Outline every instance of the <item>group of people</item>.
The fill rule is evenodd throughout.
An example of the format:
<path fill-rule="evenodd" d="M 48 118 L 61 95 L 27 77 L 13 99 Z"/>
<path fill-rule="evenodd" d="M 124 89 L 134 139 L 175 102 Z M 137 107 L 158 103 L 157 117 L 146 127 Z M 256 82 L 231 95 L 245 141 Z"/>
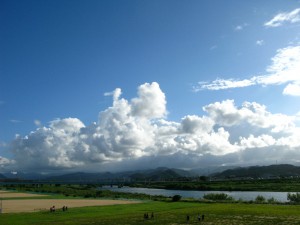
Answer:
<path fill-rule="evenodd" d="M 154 219 L 154 213 L 152 212 L 150 216 L 148 213 L 144 213 L 144 218 L 145 220 L 150 219 Z M 202 214 L 198 214 L 197 218 L 199 222 L 202 221 L 204 221 L 205 216 L 204 214 L 200 215 Z M 187 215 L 186 218 L 188 224 L 190 220 L 190 215 Z"/>
<path fill-rule="evenodd" d="M 153 219 L 154 218 L 154 214 L 153 211 L 149 217 L 149 214 L 148 213 L 144 213 L 144 219 L 151 219 L 149 218 Z"/>
<path fill-rule="evenodd" d="M 204 213 L 203 215 L 198 214 L 197 218 L 199 222 L 202 221 L 204 221 L 205 215 L 204 217 Z M 189 222 L 190 218 L 190 217 L 188 214 L 186 217 L 187 222 Z"/>
<path fill-rule="evenodd" d="M 56 210 L 55 206 L 53 205 L 54 206 L 50 207 L 50 212 L 55 212 Z M 68 209 L 68 207 L 67 206 L 63 206 L 62 209 L 62 211 L 67 211 Z"/>

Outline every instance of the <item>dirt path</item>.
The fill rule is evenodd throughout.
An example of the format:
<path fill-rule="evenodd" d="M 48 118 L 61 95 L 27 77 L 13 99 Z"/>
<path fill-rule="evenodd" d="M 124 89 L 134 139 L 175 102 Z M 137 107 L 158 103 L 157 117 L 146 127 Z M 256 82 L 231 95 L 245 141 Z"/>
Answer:
<path fill-rule="evenodd" d="M 2 213 L 8 213 L 27 212 L 31 212 L 45 210 L 49 210 L 51 206 L 55 206 L 56 210 L 61 210 L 63 206 L 68 206 L 68 208 L 80 207 L 89 206 L 100 206 L 107 205 L 126 204 L 130 204 L 141 203 L 137 201 L 115 200 L 111 200 L 79 199 L 26 199 L 22 200 L 2 200 Z"/>

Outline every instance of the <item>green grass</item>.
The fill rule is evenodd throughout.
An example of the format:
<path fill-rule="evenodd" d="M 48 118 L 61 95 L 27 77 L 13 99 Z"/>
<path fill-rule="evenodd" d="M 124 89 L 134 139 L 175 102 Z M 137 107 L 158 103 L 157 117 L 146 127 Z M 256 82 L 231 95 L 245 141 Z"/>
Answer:
<path fill-rule="evenodd" d="M 23 213 L 9 214 L 0 214 L 0 224 L 7 225 L 51 225 L 73 224 L 76 225 L 117 225 L 154 224 L 171 225 L 186 224 L 186 215 L 190 214 L 190 220 L 189 224 L 199 224 L 196 217 L 198 213 L 205 214 L 205 220 L 200 224 L 224 224 L 253 224 L 257 225 L 276 224 L 300 224 L 300 213 L 299 215 L 300 206 L 290 205 L 272 205 L 258 204 L 206 203 L 174 202 L 166 202 L 151 201 L 139 204 L 107 206 L 76 208 L 71 208 L 66 212 L 58 211 L 54 213 L 46 212 Z M 149 214 L 154 211 L 154 219 L 144 220 L 143 215 L 148 212 Z"/>

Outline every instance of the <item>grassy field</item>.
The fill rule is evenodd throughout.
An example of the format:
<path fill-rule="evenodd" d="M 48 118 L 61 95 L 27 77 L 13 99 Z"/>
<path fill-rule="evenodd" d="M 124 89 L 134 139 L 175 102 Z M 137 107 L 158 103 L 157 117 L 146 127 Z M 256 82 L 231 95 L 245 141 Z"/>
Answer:
<path fill-rule="evenodd" d="M 47 210 L 29 213 L 8 213 L 0 214 L 0 225 L 48 225 L 52 224 L 59 225 L 65 224 L 86 225 L 90 224 L 117 225 L 153 224 L 170 225 L 187 224 L 186 216 L 190 216 L 189 224 L 212 224 L 216 225 L 220 224 L 224 225 L 235 224 L 271 225 L 288 224 L 300 224 L 300 205 L 279 204 L 275 205 L 270 204 L 238 203 L 221 203 L 199 202 L 192 201 L 188 202 L 181 201 L 172 203 L 170 198 L 163 197 L 150 199 L 162 199 L 158 201 L 149 201 L 149 196 L 137 194 L 117 193 L 106 191 L 103 192 L 88 186 L 66 186 L 47 185 L 38 188 L 39 194 L 43 193 L 49 196 L 31 197 L 19 197 L 14 199 L 23 200 L 34 199 L 40 201 L 44 201 L 41 199 L 63 199 L 67 200 L 76 199 L 84 199 L 88 201 L 92 199 L 143 199 L 142 203 L 126 205 L 98 206 L 91 206 L 79 208 L 69 207 L 68 211 L 63 211 L 60 209 L 53 213 L 51 213 Z M 36 191 L 34 187 L 27 185 L 21 188 L 16 188 L 15 193 L 20 193 L 17 191 Z M 146 220 L 144 218 L 144 213 L 153 213 L 155 218 Z M 199 222 L 197 218 L 197 214 L 205 215 L 204 221 Z M 10 197 L 5 199 L 14 201 Z M 4 190 L 3 197 L 6 190 Z"/>
<path fill-rule="evenodd" d="M 0 214 L 0 224 L 7 225 L 32 225 L 73 224 L 77 225 L 92 224 L 114 225 L 118 224 L 122 225 L 137 224 L 163 224 L 168 225 L 187 224 L 186 215 L 190 215 L 190 219 L 189 224 L 220 224 L 224 225 L 229 224 L 251 224 L 255 225 L 264 224 L 262 225 L 271 224 L 300 224 L 300 213 L 299 215 L 300 206 L 288 205 L 277 205 L 234 203 L 201 203 L 179 202 L 166 202 L 150 201 L 139 204 L 106 206 L 87 207 L 81 208 L 69 208 L 67 212 L 59 211 L 52 213 L 46 211 L 42 212 L 28 213 L 4 214 Z M 145 220 L 143 217 L 144 213 L 149 213 L 154 212 L 154 219 Z M 204 221 L 198 222 L 197 217 L 198 213 L 206 215 Z"/>

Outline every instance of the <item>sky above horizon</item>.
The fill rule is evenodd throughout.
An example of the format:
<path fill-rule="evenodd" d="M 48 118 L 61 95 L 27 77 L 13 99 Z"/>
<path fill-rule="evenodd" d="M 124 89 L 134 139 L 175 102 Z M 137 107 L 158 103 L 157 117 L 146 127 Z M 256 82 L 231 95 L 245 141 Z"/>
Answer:
<path fill-rule="evenodd" d="M 261 1 L 217 0 L 194 1 L 162 0 L 147 1 L 143 0 L 83 1 L 75 0 L 11 1 L 5 0 L 0 3 L 0 172 L 15 171 L 31 172 L 74 171 L 110 171 L 153 168 L 163 166 L 178 168 L 197 168 L 211 166 L 243 166 L 282 163 L 300 165 L 300 1 L 272 0 Z"/>

